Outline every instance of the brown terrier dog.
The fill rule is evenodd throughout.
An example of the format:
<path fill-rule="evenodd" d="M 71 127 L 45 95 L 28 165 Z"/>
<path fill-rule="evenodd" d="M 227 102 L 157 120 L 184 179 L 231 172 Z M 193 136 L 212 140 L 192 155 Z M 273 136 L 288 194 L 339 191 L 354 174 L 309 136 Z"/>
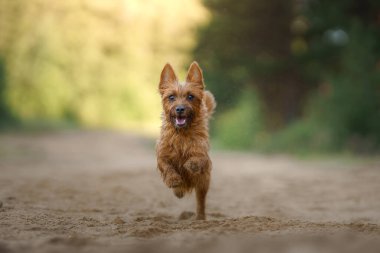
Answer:
<path fill-rule="evenodd" d="M 210 181 L 210 175 L 212 164 L 208 154 L 209 147 L 208 132 L 208 121 L 213 112 L 216 105 L 213 95 L 208 91 L 203 90 L 205 87 L 203 79 L 202 71 L 197 63 L 193 62 L 189 68 L 186 80 L 183 84 L 179 82 L 170 64 L 166 64 L 162 71 L 159 86 L 160 95 L 161 93 L 163 109 L 161 134 L 156 146 L 158 168 L 160 171 L 164 182 L 168 187 L 173 189 L 174 194 L 179 198 L 183 197 L 185 193 L 189 193 L 195 188 L 197 203 L 197 219 L 205 219 L 205 203 Z"/>

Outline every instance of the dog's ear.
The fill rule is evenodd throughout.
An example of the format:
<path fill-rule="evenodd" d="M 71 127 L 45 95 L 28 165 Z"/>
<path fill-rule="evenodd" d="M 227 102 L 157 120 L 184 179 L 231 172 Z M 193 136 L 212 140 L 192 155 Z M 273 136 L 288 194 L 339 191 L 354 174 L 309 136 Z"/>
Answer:
<path fill-rule="evenodd" d="M 198 87 L 203 90 L 204 88 L 204 84 L 202 71 L 197 62 L 195 60 L 190 66 L 189 70 L 187 75 L 186 82 L 190 84 Z"/>
<path fill-rule="evenodd" d="M 159 86 L 159 91 L 161 95 L 164 93 L 164 90 L 172 86 L 173 84 L 178 83 L 178 80 L 172 67 L 168 62 L 164 67 L 161 73 L 160 81 Z"/>

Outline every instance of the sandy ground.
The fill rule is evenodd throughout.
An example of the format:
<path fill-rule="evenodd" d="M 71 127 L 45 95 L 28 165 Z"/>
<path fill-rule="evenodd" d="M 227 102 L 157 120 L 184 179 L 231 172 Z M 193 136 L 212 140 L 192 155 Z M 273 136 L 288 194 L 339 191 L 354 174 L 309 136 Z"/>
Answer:
<path fill-rule="evenodd" d="M 155 166 L 154 141 L 128 134 L 98 131 L 89 132 L 79 131 L 66 131 L 34 134 L 0 134 L 0 252 L 290 252 L 380 252 L 380 159 L 351 162 L 335 160 L 302 161 L 284 157 L 262 156 L 244 153 L 222 152 L 212 152 L 211 156 L 214 163 L 212 185 L 208 196 L 207 221 L 194 221 L 195 200 L 193 195 L 179 200 L 163 184 Z"/>

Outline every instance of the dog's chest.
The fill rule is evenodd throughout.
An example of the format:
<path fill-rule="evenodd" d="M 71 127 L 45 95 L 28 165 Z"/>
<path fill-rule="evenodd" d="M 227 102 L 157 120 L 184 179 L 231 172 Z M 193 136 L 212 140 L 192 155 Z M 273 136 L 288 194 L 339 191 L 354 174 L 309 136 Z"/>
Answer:
<path fill-rule="evenodd" d="M 205 140 L 198 138 L 193 138 L 190 137 L 186 138 L 173 138 L 172 142 L 170 144 L 171 154 L 173 159 L 176 160 L 181 161 L 185 161 L 189 158 L 195 155 L 203 154 L 207 154 L 208 148 L 207 140 Z"/>

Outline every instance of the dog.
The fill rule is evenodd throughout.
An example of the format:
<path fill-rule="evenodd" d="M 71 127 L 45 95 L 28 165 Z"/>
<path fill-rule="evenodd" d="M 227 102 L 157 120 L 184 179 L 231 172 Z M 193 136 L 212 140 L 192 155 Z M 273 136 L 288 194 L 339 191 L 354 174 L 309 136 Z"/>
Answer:
<path fill-rule="evenodd" d="M 206 218 L 205 212 L 206 198 L 210 183 L 210 176 L 212 163 L 208 154 L 209 148 L 208 122 L 214 111 L 216 104 L 214 97 L 211 92 L 205 90 L 205 86 L 202 71 L 197 62 L 193 62 L 189 68 L 185 82 L 179 82 L 175 73 L 172 67 L 169 63 L 165 65 L 162 71 L 159 84 L 159 92 L 161 96 L 163 109 L 161 132 L 156 146 L 157 166 L 164 182 L 168 187 L 172 189 L 176 197 L 181 198 L 186 194 L 191 192 L 195 189 L 197 204 L 196 219 L 203 220 Z"/>

